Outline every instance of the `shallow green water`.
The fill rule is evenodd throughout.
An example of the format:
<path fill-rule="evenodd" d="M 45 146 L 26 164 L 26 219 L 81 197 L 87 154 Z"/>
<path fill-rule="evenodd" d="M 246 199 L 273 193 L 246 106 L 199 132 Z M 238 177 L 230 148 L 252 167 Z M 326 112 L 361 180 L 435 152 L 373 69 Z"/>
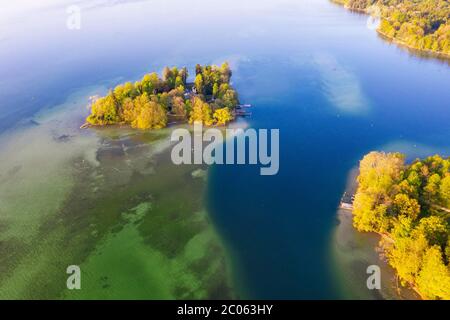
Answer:
<path fill-rule="evenodd" d="M 2 172 L 9 172 L 6 178 L 1 181 L 2 223 L 4 227 L 2 234 L 0 292 L 0 298 L 137 299 L 211 298 L 229 298 L 233 296 L 225 258 L 225 252 L 204 210 L 203 199 L 205 180 L 196 176 L 195 172 L 203 169 L 193 166 L 174 166 L 170 160 L 168 130 L 152 133 L 120 128 L 93 129 L 85 131 L 77 129 L 72 117 L 86 113 L 83 106 L 88 96 L 84 91 L 66 104 L 38 117 L 40 125 L 27 128 L 10 135 L 2 152 L 9 155 L 9 161 L 2 162 Z M 79 265 L 82 271 L 82 290 L 72 292 L 66 288 L 66 268 L 70 265 Z M 16 166 L 13 172 L 9 169 L 13 162 Z M 67 106 L 77 108 L 71 113 Z M 21 152 L 12 151 L 19 147 Z"/>

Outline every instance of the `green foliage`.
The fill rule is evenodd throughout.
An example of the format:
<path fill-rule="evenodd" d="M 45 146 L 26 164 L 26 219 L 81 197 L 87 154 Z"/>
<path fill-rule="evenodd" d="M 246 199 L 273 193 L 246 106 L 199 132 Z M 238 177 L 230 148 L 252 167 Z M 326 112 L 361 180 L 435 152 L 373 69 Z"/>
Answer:
<path fill-rule="evenodd" d="M 118 103 L 111 91 L 106 97 L 100 98 L 95 101 L 92 106 L 92 113 L 87 119 L 88 123 L 95 124 L 103 125 L 116 123 L 119 119 L 118 110 Z"/>
<path fill-rule="evenodd" d="M 204 102 L 201 98 L 195 97 L 192 102 L 192 110 L 190 114 L 189 123 L 200 122 L 205 125 L 208 126 L 213 125 L 212 112 L 211 108 L 208 103 Z"/>
<path fill-rule="evenodd" d="M 450 2 L 447 0 L 337 0 L 336 2 L 344 4 L 347 8 L 366 11 L 369 7 L 374 5 L 381 10 L 381 22 L 378 30 L 385 35 L 401 42 L 413 48 L 421 50 L 429 50 L 449 55 L 450 51 Z"/>
<path fill-rule="evenodd" d="M 233 120 L 233 111 L 238 102 L 237 94 L 230 86 L 231 71 L 228 64 L 224 63 L 221 67 L 215 66 L 204 66 L 196 65 L 196 77 L 194 83 L 197 93 L 188 92 L 185 88 L 193 86 L 191 84 L 187 85 L 188 72 L 186 68 L 179 69 L 175 67 L 171 68 L 165 67 L 162 72 L 162 79 L 155 73 L 146 74 L 141 80 L 134 83 L 129 82 L 117 86 L 106 96 L 95 100 L 91 107 L 91 113 L 86 120 L 93 125 L 105 125 L 119 123 L 129 124 L 133 127 L 143 129 L 157 129 L 165 127 L 168 121 L 167 115 L 176 116 L 178 120 L 200 121 L 207 125 L 211 125 L 216 122 L 221 125 Z M 206 102 L 211 98 L 211 102 Z"/>
<path fill-rule="evenodd" d="M 201 74 L 197 74 L 195 79 L 194 82 L 194 83 L 197 93 L 203 93 L 204 89 L 204 85 L 203 78 Z"/>
<path fill-rule="evenodd" d="M 225 108 L 216 109 L 213 116 L 215 121 L 217 125 L 225 125 L 229 122 L 233 120 L 233 116 L 229 108 L 225 107 Z"/>
<path fill-rule="evenodd" d="M 398 274 L 402 281 L 413 284 L 421 268 L 423 257 L 428 247 L 428 244 L 424 236 L 416 233 L 414 236 L 404 238 L 400 237 L 395 239 L 395 244 L 388 252 L 389 263 L 396 269 Z"/>
<path fill-rule="evenodd" d="M 431 299 L 443 299 L 450 300 L 450 270 L 444 263 L 441 251 L 438 246 L 433 246 L 427 250 L 424 256 L 421 270 L 417 278 L 417 286 L 422 294 Z"/>
<path fill-rule="evenodd" d="M 447 175 L 441 180 L 440 189 L 439 191 L 441 200 L 443 205 L 450 207 L 450 175 Z"/>
<path fill-rule="evenodd" d="M 211 96 L 223 100 L 224 107 L 234 108 L 238 102 L 237 95 L 235 91 L 231 88 L 229 84 L 232 74 L 228 64 L 226 62 L 220 67 L 214 65 L 203 67 L 199 65 L 196 66 L 196 77 L 194 83 L 198 94 L 202 94 L 206 96 Z"/>
<path fill-rule="evenodd" d="M 397 216 L 403 216 L 411 218 L 413 221 L 416 220 L 419 215 L 420 211 L 420 206 L 417 200 L 415 199 L 411 199 L 408 195 L 402 194 L 398 194 L 394 197 L 393 206 L 393 213 Z"/>
<path fill-rule="evenodd" d="M 150 99 L 147 93 L 144 93 L 136 98 L 133 102 L 134 102 L 133 117 L 130 117 L 130 122 L 133 127 L 141 129 L 159 129 L 165 127 L 167 123 L 167 117 L 165 109 L 162 105 Z"/>
<path fill-rule="evenodd" d="M 424 236 L 430 245 L 438 245 L 442 248 L 446 248 L 445 247 L 448 237 L 448 226 L 446 221 L 442 217 L 436 216 L 432 216 L 421 219 L 415 230 Z"/>
<path fill-rule="evenodd" d="M 448 209 L 442 207 L 448 206 L 450 198 L 450 158 L 444 159 L 437 155 L 421 160 L 416 160 L 409 165 L 404 164 L 404 155 L 395 153 L 370 152 L 360 163 L 359 185 L 355 197 L 353 209 L 354 217 L 353 222 L 356 228 L 361 231 L 374 231 L 387 235 L 392 241 L 391 245 L 386 246 L 389 262 L 397 271 L 403 283 L 409 283 L 417 287 L 424 297 L 432 299 L 448 299 L 450 295 L 449 277 L 450 243 L 450 234 Z"/>

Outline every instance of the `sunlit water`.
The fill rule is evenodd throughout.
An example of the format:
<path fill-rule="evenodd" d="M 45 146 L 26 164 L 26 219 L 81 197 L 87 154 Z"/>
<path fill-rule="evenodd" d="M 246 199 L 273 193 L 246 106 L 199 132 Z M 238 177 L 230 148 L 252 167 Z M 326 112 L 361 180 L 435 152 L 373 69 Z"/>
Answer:
<path fill-rule="evenodd" d="M 409 158 L 437 153 L 449 155 L 450 77 L 448 62 L 429 57 L 421 57 L 387 42 L 366 26 L 367 16 L 349 12 L 327 0 L 241 1 L 172 0 L 130 1 L 30 1 L 13 1 L 0 6 L 0 185 L 0 248 L 3 253 L 0 268 L 6 275 L 0 281 L 4 296 L 42 296 L 46 267 L 56 260 L 58 268 L 81 259 L 95 285 L 88 285 L 90 292 L 80 297 L 230 297 L 226 280 L 217 276 L 226 264 L 217 256 L 205 256 L 215 263 L 206 282 L 218 283 L 217 287 L 201 288 L 197 276 L 207 268 L 192 265 L 192 259 L 217 244 L 214 236 L 194 237 L 217 230 L 231 266 L 233 295 L 241 297 L 258 298 L 314 298 L 379 297 L 360 290 L 366 272 L 363 264 L 347 272 L 365 273 L 342 281 L 332 253 L 337 205 L 345 186 L 348 173 L 366 152 L 376 149 L 406 152 Z M 105 93 L 109 87 L 124 81 L 139 79 L 144 73 L 169 65 L 188 66 L 192 74 L 195 63 L 220 63 L 228 59 L 233 70 L 233 84 L 238 90 L 242 102 L 253 104 L 252 116 L 248 121 L 252 128 L 280 128 L 280 172 L 275 177 L 259 176 L 259 168 L 252 166 L 217 166 L 210 168 L 206 193 L 208 217 L 178 219 L 175 214 L 171 219 L 188 232 L 172 243 L 159 238 L 152 233 L 159 220 L 148 211 L 138 228 L 130 230 L 126 212 L 140 215 L 156 194 L 168 205 L 173 188 L 182 204 L 167 215 L 187 206 L 186 212 L 201 211 L 203 189 L 190 174 L 194 168 L 177 171 L 170 165 L 160 165 L 169 159 L 165 156 L 149 162 L 155 147 L 145 147 L 156 138 L 124 129 L 108 131 L 79 131 L 90 95 Z M 70 30 L 66 28 L 67 7 L 74 4 L 81 8 L 81 30 Z M 130 196 L 111 200 L 107 191 L 96 199 L 95 193 L 103 185 L 120 194 L 127 190 Z M 52 292 L 64 292 L 64 272 L 50 284 Z M 129 239 L 129 245 L 121 249 L 110 234 Z M 134 262 L 119 268 L 114 257 L 123 253 L 126 260 Z M 151 282 L 140 290 L 126 290 L 127 286 Z M 195 238 L 181 253 L 177 251 L 179 244 Z M 83 188 L 80 178 L 84 173 L 91 189 Z M 152 274 L 139 272 L 143 268 L 166 271 Z M 152 167 L 161 181 L 151 182 Z M 83 209 L 91 213 L 93 221 L 82 215 Z M 122 281 L 113 279 L 118 274 L 130 277 Z M 106 260 L 96 259 L 96 252 L 103 252 Z M 66 248 L 67 259 L 61 259 L 61 248 Z M 182 188 L 180 178 L 187 185 L 192 184 L 195 188 Z M 123 155 L 121 150 L 141 150 Z M 42 258 L 38 251 L 52 252 Z M 210 219 L 214 227 L 204 227 Z M 196 288 L 189 296 L 186 288 Z M 117 267 L 107 271 L 110 262 Z M 73 211 L 82 212 L 75 219 Z"/>

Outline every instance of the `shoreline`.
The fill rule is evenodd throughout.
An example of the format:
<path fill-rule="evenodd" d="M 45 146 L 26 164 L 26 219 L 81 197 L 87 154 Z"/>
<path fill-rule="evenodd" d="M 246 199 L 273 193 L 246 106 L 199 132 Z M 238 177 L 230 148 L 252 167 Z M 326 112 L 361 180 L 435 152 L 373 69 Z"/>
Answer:
<path fill-rule="evenodd" d="M 355 282 L 353 277 L 347 273 L 357 273 L 362 270 L 356 270 L 347 269 L 356 265 L 362 268 L 362 264 L 376 264 L 380 266 L 382 274 L 382 286 L 379 292 L 370 293 L 372 298 L 376 298 L 389 299 L 393 298 L 400 299 L 424 299 L 423 297 L 414 285 L 408 283 L 408 286 L 402 286 L 399 282 L 397 271 L 390 265 L 386 256 L 386 252 L 382 244 L 383 240 L 392 243 L 392 239 L 388 235 L 375 232 L 359 232 L 353 225 L 353 215 L 352 210 L 338 207 L 336 214 L 339 224 L 335 229 L 334 242 L 333 246 L 337 249 L 333 253 L 339 268 L 343 269 L 341 278 L 349 278 Z M 349 171 L 345 192 L 350 194 L 357 190 L 357 178 L 359 170 L 355 167 Z M 351 291 L 350 295 L 358 292 L 361 294 L 367 294 L 368 289 L 362 290 L 359 282 L 350 283 Z M 362 281 L 363 276 L 357 281 Z M 342 285 L 348 285 L 348 282 Z M 356 286 L 353 289 L 352 285 Z"/>
<path fill-rule="evenodd" d="M 444 59 L 446 60 L 450 60 L 450 54 L 444 53 L 445 52 L 436 51 L 429 49 L 424 49 L 412 46 L 401 40 L 393 36 L 390 36 L 381 31 L 379 27 L 377 27 L 376 31 L 385 40 L 395 44 L 400 47 L 414 51 L 419 54 L 426 54 L 431 57 Z M 375 17 L 371 13 L 369 9 L 371 7 L 376 6 L 376 3 L 368 8 L 364 9 L 352 8 L 348 7 L 343 1 L 335 0 L 330 0 L 333 4 L 339 5 L 350 11 L 357 13 L 361 13 Z"/>
<path fill-rule="evenodd" d="M 391 36 L 389 36 L 377 28 L 376 30 L 379 35 L 383 38 L 385 38 L 385 41 L 388 41 L 395 44 L 400 47 L 404 47 L 406 49 L 413 51 L 416 53 L 422 54 L 426 54 L 433 57 L 438 58 L 449 60 L 450 60 L 450 54 L 442 53 L 444 52 L 435 51 L 428 49 L 422 49 L 412 46 L 408 44 L 403 41 Z"/>

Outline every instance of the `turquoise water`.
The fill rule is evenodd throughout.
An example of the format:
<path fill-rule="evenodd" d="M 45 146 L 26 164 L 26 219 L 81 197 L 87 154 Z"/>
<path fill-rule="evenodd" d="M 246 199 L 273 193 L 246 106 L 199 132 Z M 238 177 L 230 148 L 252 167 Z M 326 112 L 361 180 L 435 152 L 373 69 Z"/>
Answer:
<path fill-rule="evenodd" d="M 160 69 L 166 65 L 188 66 L 192 74 L 195 63 L 219 63 L 228 59 L 233 70 L 233 84 L 238 90 L 242 102 L 253 104 L 253 115 L 248 121 L 252 128 L 280 128 L 280 170 L 277 176 L 259 176 L 259 169 L 252 166 L 216 166 L 210 169 L 207 197 L 210 216 L 231 254 L 235 284 L 243 298 L 343 298 L 330 256 L 331 235 L 336 222 L 336 207 L 345 185 L 348 172 L 367 151 L 378 149 L 406 152 L 409 158 L 436 153 L 448 155 L 450 132 L 450 80 L 449 63 L 432 57 L 423 57 L 385 41 L 366 26 L 367 16 L 349 12 L 327 0 L 241 1 L 172 0 L 168 1 L 99 1 L 75 1 L 82 9 L 81 30 L 72 32 L 65 27 L 66 7 L 74 1 L 44 1 L 37 5 L 32 0 L 2 5 L 0 26 L 0 134 L 27 127 L 36 112 L 65 101 L 70 94 L 82 88 L 95 85 L 110 86 L 124 81 L 138 79 L 146 72 Z"/>

